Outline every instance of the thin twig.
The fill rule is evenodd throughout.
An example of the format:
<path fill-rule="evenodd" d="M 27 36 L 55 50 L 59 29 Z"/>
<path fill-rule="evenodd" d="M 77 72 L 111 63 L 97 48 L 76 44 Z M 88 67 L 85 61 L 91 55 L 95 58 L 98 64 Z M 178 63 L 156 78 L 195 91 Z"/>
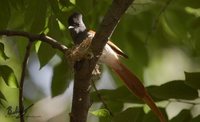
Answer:
<path fill-rule="evenodd" d="M 92 88 L 93 86 L 95 93 L 96 91 L 97 96 L 102 103 L 103 105 L 109 112 L 112 117 L 114 116 L 112 112 L 104 100 L 96 87 L 96 86 L 93 80 L 91 81 L 92 83 Z"/>
<path fill-rule="evenodd" d="M 39 40 L 45 42 L 49 44 L 54 48 L 58 49 L 59 50 L 65 54 L 68 49 L 65 45 L 59 43 L 59 42 L 52 38 L 43 34 L 32 34 L 27 32 L 21 31 L 5 30 L 1 30 L 0 33 L 0 35 L 13 36 L 20 36 L 25 37 L 27 38 L 36 41 L 34 40 Z"/>
<path fill-rule="evenodd" d="M 24 122 L 24 116 L 25 112 L 23 102 L 24 101 L 23 96 L 23 88 L 24 84 L 25 72 L 27 64 L 28 58 L 30 54 L 32 43 L 37 40 L 39 40 L 43 42 L 45 42 L 51 45 L 52 47 L 57 49 L 64 53 L 66 55 L 68 51 L 68 49 L 65 45 L 61 44 L 54 39 L 50 37 L 43 34 L 32 34 L 27 32 L 21 31 L 5 30 L 1 30 L 0 33 L 0 35 L 13 36 L 20 36 L 25 37 L 29 39 L 29 42 L 26 49 L 25 55 L 22 66 L 22 70 L 20 82 L 19 93 L 19 112 L 20 122 Z"/>
<path fill-rule="evenodd" d="M 157 16 L 154 20 L 152 24 L 152 26 L 149 32 L 148 32 L 144 42 L 145 42 L 146 46 L 148 42 L 150 37 L 151 37 L 152 33 L 157 29 L 157 26 L 159 22 L 159 19 L 162 14 L 163 12 L 164 14 L 164 12 L 170 4 L 172 1 L 173 0 L 168 0 L 164 5 L 159 12 Z"/>
<path fill-rule="evenodd" d="M 33 40 L 30 39 L 30 40 L 27 46 L 26 50 L 25 55 L 22 66 L 22 70 L 20 82 L 19 93 L 19 110 L 20 122 L 24 122 L 24 109 L 23 100 L 24 102 L 23 95 L 23 91 L 24 81 L 26 73 L 26 70 L 28 59 L 30 55 L 32 45 L 33 41 Z"/>
<path fill-rule="evenodd" d="M 31 47 L 33 42 L 37 40 L 39 40 L 45 42 L 49 44 L 54 48 L 58 49 L 59 50 L 65 54 L 67 54 L 68 49 L 65 45 L 61 44 L 54 39 L 50 37 L 43 34 L 32 34 L 27 32 L 21 31 L 5 30 L 1 30 L 0 33 L 0 35 L 13 36 L 20 36 L 25 37 L 29 39 L 29 42 L 26 49 L 26 53 L 24 58 L 22 66 L 22 70 L 20 82 L 19 93 L 19 112 L 20 122 L 24 122 L 24 114 L 25 114 L 23 102 L 23 90 L 25 74 L 26 67 L 29 55 L 30 55 Z"/>

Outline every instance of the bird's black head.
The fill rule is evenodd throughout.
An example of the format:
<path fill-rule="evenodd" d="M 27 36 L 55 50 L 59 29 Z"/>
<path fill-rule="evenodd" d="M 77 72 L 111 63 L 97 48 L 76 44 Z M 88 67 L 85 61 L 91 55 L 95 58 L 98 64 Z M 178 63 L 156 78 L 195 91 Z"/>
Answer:
<path fill-rule="evenodd" d="M 76 12 L 74 13 L 70 16 L 69 15 L 68 23 L 69 27 L 74 28 L 82 26 L 84 26 L 84 24 L 82 18 L 82 14 Z"/>
<path fill-rule="evenodd" d="M 68 26 L 69 24 L 68 28 L 72 37 L 73 41 L 75 41 L 75 43 L 79 42 L 80 40 L 84 40 L 82 39 L 86 30 L 86 27 L 84 23 L 83 22 L 82 18 L 82 14 L 78 13 L 73 13 L 70 17 L 69 15 L 68 22 Z"/>

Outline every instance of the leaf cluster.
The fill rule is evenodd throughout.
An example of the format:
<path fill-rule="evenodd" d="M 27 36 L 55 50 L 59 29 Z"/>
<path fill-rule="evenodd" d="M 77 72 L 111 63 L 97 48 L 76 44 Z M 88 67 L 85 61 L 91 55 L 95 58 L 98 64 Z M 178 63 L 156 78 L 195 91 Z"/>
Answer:
<path fill-rule="evenodd" d="M 130 59 L 128 61 L 121 59 L 131 70 L 133 69 L 135 74 L 143 80 L 144 68 L 148 67 L 150 61 L 155 53 L 159 53 L 159 51 L 173 47 L 180 49 L 190 57 L 193 63 L 199 66 L 200 46 L 200 1 L 196 0 L 171 0 L 169 4 L 165 4 L 170 0 L 136 0 L 123 17 L 113 34 L 112 40 L 129 55 Z M 43 33 L 70 47 L 72 45 L 70 36 L 67 30 L 67 19 L 69 15 L 75 11 L 80 11 L 84 16 L 84 21 L 88 28 L 95 30 L 101 21 L 107 9 L 110 5 L 112 1 L 110 0 L 88 0 L 86 1 L 78 0 L 0 0 L 0 30 L 10 29 L 11 30 L 21 30 L 37 34 Z M 114 114 L 114 118 L 110 116 L 108 111 L 103 108 L 103 106 L 98 110 L 91 112 L 95 116 L 99 117 L 101 122 L 109 121 L 120 122 L 124 121 L 131 122 L 155 122 L 159 121 L 155 117 L 152 112 L 148 112 L 144 111 L 144 105 L 141 100 L 135 97 L 124 87 L 118 87 L 117 89 L 111 90 L 98 90 L 103 99 Z M 148 91 L 156 102 L 160 102 L 164 101 L 171 102 L 172 99 L 181 103 L 187 102 L 195 108 L 199 104 L 194 101 L 199 98 L 198 91 L 200 88 L 200 71 L 196 72 L 185 72 L 185 80 L 173 80 L 161 85 L 152 85 L 147 87 Z M 26 39 L 17 37 L 7 38 L 2 36 L 0 39 L 0 84 L 4 83 L 8 86 L 14 88 L 18 88 L 18 84 L 19 74 L 12 65 L 19 65 L 17 61 L 22 61 L 27 43 Z M 62 54 L 47 44 L 37 40 L 31 53 L 37 54 L 40 64 L 40 68 L 42 68 L 46 65 L 52 63 L 52 58 L 59 57 L 57 58 L 62 60 L 54 66 L 53 69 L 52 83 L 51 88 L 52 96 L 57 96 L 65 91 L 72 77 L 72 70 L 65 58 Z M 169 121 L 172 122 L 195 122 L 200 121 L 200 116 L 194 117 L 190 115 L 192 110 L 183 110 L 176 116 Z M 6 94 L 1 91 L 1 85 L 0 87 L 0 106 L 4 104 L 2 101 L 6 101 Z M 95 92 L 91 92 L 92 102 L 97 103 L 101 102 Z M 124 110 L 124 105 L 128 103 L 136 103 L 136 107 L 129 107 Z M 11 50 L 17 55 L 17 60 L 12 60 L 14 56 L 10 54 Z M 118 85 L 121 84 L 119 79 L 113 75 L 114 79 Z"/>

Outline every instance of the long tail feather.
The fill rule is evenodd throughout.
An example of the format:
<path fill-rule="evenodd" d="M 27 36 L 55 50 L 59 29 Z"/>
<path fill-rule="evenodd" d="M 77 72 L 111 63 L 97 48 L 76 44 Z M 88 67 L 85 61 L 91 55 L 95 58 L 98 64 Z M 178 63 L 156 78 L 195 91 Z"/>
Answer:
<path fill-rule="evenodd" d="M 118 60 L 116 60 L 116 62 L 112 64 L 109 65 L 112 67 L 112 68 L 120 77 L 124 82 L 128 89 L 138 97 L 142 99 L 151 109 L 159 119 L 160 121 L 161 122 L 166 122 L 166 119 L 165 118 L 151 97 L 148 93 L 143 85 L 139 79 L 124 65 Z"/>

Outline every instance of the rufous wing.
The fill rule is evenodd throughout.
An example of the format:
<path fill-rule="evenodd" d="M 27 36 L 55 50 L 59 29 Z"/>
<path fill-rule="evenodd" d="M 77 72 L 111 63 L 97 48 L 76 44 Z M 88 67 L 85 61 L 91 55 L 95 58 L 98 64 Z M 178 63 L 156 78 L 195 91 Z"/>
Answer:
<path fill-rule="evenodd" d="M 113 42 L 109 41 L 106 43 L 119 55 L 125 58 L 129 58 L 128 57 L 119 47 L 117 47 Z M 96 32 L 92 30 L 89 30 L 88 33 L 88 35 L 94 37 L 94 36 Z"/>

